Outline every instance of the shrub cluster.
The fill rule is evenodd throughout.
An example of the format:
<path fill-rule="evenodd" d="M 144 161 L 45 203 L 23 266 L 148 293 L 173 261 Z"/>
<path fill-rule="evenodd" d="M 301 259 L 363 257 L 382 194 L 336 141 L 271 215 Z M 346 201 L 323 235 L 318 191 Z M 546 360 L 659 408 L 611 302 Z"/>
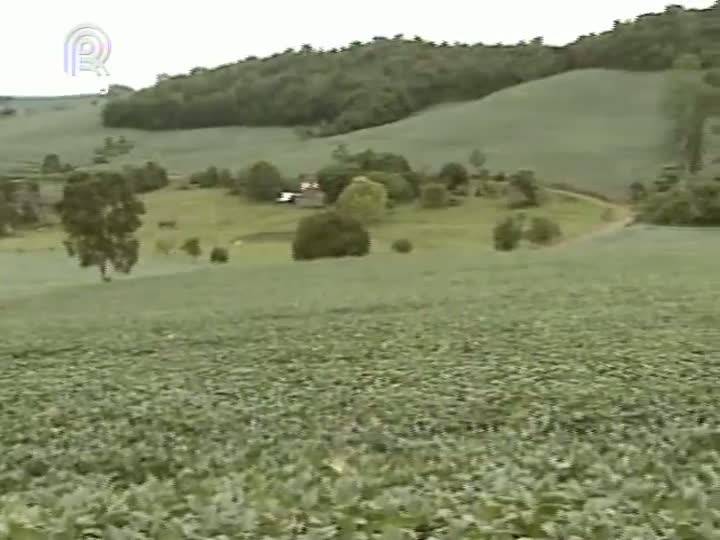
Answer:
<path fill-rule="evenodd" d="M 42 174 L 49 174 L 69 172 L 75 168 L 69 164 L 63 164 L 58 154 L 51 153 L 44 156 L 41 166 L 41 170 Z"/>
<path fill-rule="evenodd" d="M 111 137 L 105 137 L 103 146 L 97 147 L 94 151 L 93 163 L 100 164 L 105 163 L 109 163 L 110 158 L 129 153 L 134 148 L 134 144 L 123 136 L 121 136 L 116 140 Z"/>
<path fill-rule="evenodd" d="M 521 170 L 510 177 L 508 196 L 508 206 L 515 209 L 522 208 L 535 207 L 541 205 L 540 194 L 540 186 L 533 171 L 529 170 Z"/>
<path fill-rule="evenodd" d="M 442 182 L 446 185 L 448 190 L 453 191 L 461 187 L 466 187 L 469 181 L 469 174 L 466 168 L 461 163 L 451 162 L 444 165 L 441 169 L 438 176 Z"/>
<path fill-rule="evenodd" d="M 169 182 L 167 170 L 153 161 L 149 161 L 142 167 L 127 165 L 123 167 L 123 175 L 130 181 L 133 188 L 136 193 L 145 193 L 157 190 L 167 186 Z"/>
<path fill-rule="evenodd" d="M 493 232 L 493 240 L 496 251 L 511 251 L 518 247 L 523 236 L 523 229 L 521 220 L 514 216 L 509 216 L 495 225 Z"/>
<path fill-rule="evenodd" d="M 524 232 L 524 237 L 533 244 L 542 245 L 547 245 L 552 243 L 561 237 L 562 235 L 561 229 L 557 223 L 550 219 L 545 217 L 531 217 L 530 224 Z"/>
<path fill-rule="evenodd" d="M 206 170 L 194 173 L 190 177 L 190 184 L 195 185 L 201 188 L 214 188 L 218 187 L 229 188 L 233 186 L 234 180 L 231 173 L 228 169 L 219 169 L 215 166 L 209 166 Z"/>
<path fill-rule="evenodd" d="M 438 209 L 447 207 L 449 204 L 449 196 L 447 188 L 444 184 L 437 182 L 431 182 L 421 187 L 421 207 L 429 209 Z"/>
<path fill-rule="evenodd" d="M 334 211 L 327 211 L 303 217 L 299 222 L 292 245 L 292 258 L 299 261 L 331 257 L 362 256 L 369 254 L 371 242 L 369 234 L 362 222 L 351 216 Z"/>
<path fill-rule="evenodd" d="M 404 175 L 400 173 L 391 173 L 379 171 L 371 171 L 365 175 L 372 181 L 382 184 L 386 189 L 388 198 L 394 203 L 398 203 L 410 201 L 415 197 L 415 193 L 410 183 Z"/>
<path fill-rule="evenodd" d="M 336 205 L 337 211 L 354 218 L 367 225 L 379 222 L 385 214 L 387 209 L 388 197 L 386 189 L 384 185 L 362 176 L 354 179 L 342 192 L 338 198 Z"/>
<path fill-rule="evenodd" d="M 637 218 L 639 222 L 661 225 L 677 226 L 681 225 L 696 226 L 720 226 L 720 182 L 712 180 L 693 180 L 677 185 L 666 191 L 656 191 L 647 196 L 640 204 Z"/>
<path fill-rule="evenodd" d="M 214 247 L 210 253 L 210 262 L 216 264 L 223 264 L 229 262 L 229 254 L 227 249 L 222 247 Z"/>
<path fill-rule="evenodd" d="M 39 193 L 39 186 L 37 182 L 28 180 L 13 180 L 0 178 L 0 236 L 5 236 L 15 229 L 39 224 L 42 218 L 41 203 Z"/>
<path fill-rule="evenodd" d="M 392 248 L 395 252 L 404 254 L 409 253 L 413 250 L 413 244 L 409 239 L 403 238 L 395 240 L 392 244 Z"/>
<path fill-rule="evenodd" d="M 241 172 L 235 182 L 234 192 L 245 195 L 248 199 L 260 202 L 266 202 L 273 201 L 284 187 L 286 183 L 278 168 L 266 161 L 260 161 L 255 163 Z"/>
<path fill-rule="evenodd" d="M 493 240 L 495 248 L 500 251 L 510 251 L 516 249 L 524 239 L 536 245 L 547 245 L 551 244 L 562 237 L 562 231 L 558 224 L 549 218 L 538 216 L 531 217 L 528 224 L 525 214 L 519 214 L 506 217 L 495 225 L 493 232 Z"/>
<path fill-rule="evenodd" d="M 186 239 L 180 248 L 183 251 L 188 255 L 196 259 L 202 255 L 202 251 L 201 244 L 199 238 L 195 237 L 190 238 Z"/>

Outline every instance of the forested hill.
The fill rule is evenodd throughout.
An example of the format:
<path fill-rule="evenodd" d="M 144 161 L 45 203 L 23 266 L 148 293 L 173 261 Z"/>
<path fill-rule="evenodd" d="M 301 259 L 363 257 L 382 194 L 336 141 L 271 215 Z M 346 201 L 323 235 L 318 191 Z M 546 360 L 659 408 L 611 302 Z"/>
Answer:
<path fill-rule="evenodd" d="M 355 42 L 344 48 L 322 51 L 306 46 L 261 59 L 253 57 L 213 69 L 195 68 L 190 74 L 161 79 L 155 86 L 109 102 L 103 110 L 103 124 L 109 127 L 130 127 L 146 129 L 176 129 L 234 125 L 257 126 L 303 126 L 306 134 L 319 136 L 337 134 L 396 121 L 429 106 L 445 102 L 478 99 L 496 91 L 524 82 L 579 68 L 609 68 L 642 71 L 668 69 L 679 55 L 689 53 L 699 55 L 705 67 L 720 67 L 720 4 L 720 0 L 705 10 L 687 10 L 679 6 L 670 6 L 662 13 L 642 15 L 633 21 L 615 23 L 613 29 L 601 34 L 585 36 L 564 47 L 545 46 L 540 38 L 515 45 L 478 45 L 438 43 L 398 35 L 392 38 L 376 38 L 370 43 Z"/>

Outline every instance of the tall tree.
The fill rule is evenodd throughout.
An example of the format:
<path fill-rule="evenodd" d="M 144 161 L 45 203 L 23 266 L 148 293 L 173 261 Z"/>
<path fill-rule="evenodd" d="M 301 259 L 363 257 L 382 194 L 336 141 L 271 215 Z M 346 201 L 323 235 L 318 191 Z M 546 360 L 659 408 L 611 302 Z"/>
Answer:
<path fill-rule="evenodd" d="M 102 281 L 110 281 L 108 270 L 110 265 L 118 272 L 129 273 L 139 258 L 139 242 L 134 234 L 143 225 L 139 217 L 145 213 L 145 206 L 136 196 L 128 179 L 118 173 L 100 173 L 92 175 L 84 172 L 72 174 L 64 187 L 63 197 L 58 206 L 62 224 L 67 236 L 64 244 L 70 257 L 77 257 L 81 267 L 98 266 Z"/>
<path fill-rule="evenodd" d="M 679 152 L 685 147 L 693 116 L 694 111 L 702 83 L 702 76 L 700 59 L 695 55 L 682 55 L 675 60 L 672 71 L 670 72 L 663 105 L 665 113 L 672 124 L 671 144 L 673 152 Z"/>
<path fill-rule="evenodd" d="M 686 168 L 689 173 L 694 174 L 700 172 L 703 168 L 703 158 L 705 133 L 708 116 L 706 112 L 699 101 L 693 106 L 687 127 L 683 150 L 683 157 Z"/>

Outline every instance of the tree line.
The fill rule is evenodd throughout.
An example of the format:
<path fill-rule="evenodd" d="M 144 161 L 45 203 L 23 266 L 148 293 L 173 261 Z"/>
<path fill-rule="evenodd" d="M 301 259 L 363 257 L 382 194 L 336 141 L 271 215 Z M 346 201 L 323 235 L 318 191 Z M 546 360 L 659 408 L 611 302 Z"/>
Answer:
<path fill-rule="evenodd" d="M 703 70 L 720 66 L 720 4 L 720 0 L 704 11 L 669 5 L 664 12 L 643 15 L 632 21 L 617 21 L 609 32 L 584 36 L 564 47 L 548 46 L 539 38 L 513 45 L 496 45 L 437 42 L 397 35 L 392 38 L 377 37 L 368 43 L 354 42 L 346 47 L 324 51 L 306 45 L 264 58 L 252 57 L 213 69 L 196 68 L 188 74 L 159 77 L 155 86 L 108 101 L 102 112 L 103 124 L 109 127 L 128 127 L 153 130 L 182 129 L 235 125 L 254 126 L 296 126 L 305 136 L 328 136 L 396 121 L 431 105 L 445 102 L 478 99 L 513 85 L 580 68 L 601 68 L 652 71 L 670 69 L 679 56 L 691 54 L 699 58 Z"/>

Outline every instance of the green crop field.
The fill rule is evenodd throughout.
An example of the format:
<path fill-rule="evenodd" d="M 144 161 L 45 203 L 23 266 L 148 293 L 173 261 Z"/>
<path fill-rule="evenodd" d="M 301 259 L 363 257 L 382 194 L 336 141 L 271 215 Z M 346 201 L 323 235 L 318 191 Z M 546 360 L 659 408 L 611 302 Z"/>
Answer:
<path fill-rule="evenodd" d="M 637 228 L 558 249 L 496 254 L 450 248 L 404 255 L 382 253 L 365 258 L 249 267 L 235 266 L 60 289 L 39 295 L 3 299 L 0 350 L 0 539 L 271 539 L 290 538 L 473 539 L 552 538 L 605 539 L 714 538 L 717 524 L 719 460 L 720 292 L 716 233 L 710 230 Z"/>
<path fill-rule="evenodd" d="M 112 83 L 105 95 L 0 98 L 0 540 L 720 540 L 720 183 L 720 66 L 716 39 L 720 2 L 704 10 L 676 7 L 615 21 L 610 31 L 585 35 L 562 47 L 546 45 L 552 36 L 496 45 L 437 42 L 398 34 L 319 49 L 317 31 L 300 47 L 215 67 L 198 65 L 186 74 L 160 74 L 152 88 L 138 91 Z M 87 28 L 77 35 L 77 56 L 109 51 Z"/>
<path fill-rule="evenodd" d="M 328 162 L 333 148 L 343 142 L 353 150 L 372 149 L 397 152 L 407 157 L 415 168 L 429 167 L 435 170 L 448 161 L 466 162 L 471 151 L 478 146 L 486 151 L 490 169 L 512 171 L 522 168 L 535 169 L 542 180 L 567 183 L 612 195 L 625 195 L 626 185 L 635 180 L 653 178 L 666 159 L 663 140 L 669 128 L 660 108 L 665 80 L 664 73 L 638 73 L 595 69 L 575 71 L 512 87 L 481 100 L 435 107 L 396 123 L 323 139 L 302 140 L 289 128 L 216 128 L 162 132 L 102 128 L 100 121 L 100 105 L 92 105 L 89 98 L 77 99 L 75 105 L 66 98 L 58 98 L 65 110 L 56 110 L 44 102 L 35 114 L 0 119 L 0 174 L 28 174 L 37 169 L 45 153 L 58 153 L 64 161 L 80 166 L 90 164 L 95 149 L 105 136 L 125 135 L 137 145 L 130 154 L 112 160 L 115 165 L 155 160 L 173 172 L 188 174 L 213 165 L 237 170 L 261 159 L 270 160 L 288 174 L 310 173 Z"/>

